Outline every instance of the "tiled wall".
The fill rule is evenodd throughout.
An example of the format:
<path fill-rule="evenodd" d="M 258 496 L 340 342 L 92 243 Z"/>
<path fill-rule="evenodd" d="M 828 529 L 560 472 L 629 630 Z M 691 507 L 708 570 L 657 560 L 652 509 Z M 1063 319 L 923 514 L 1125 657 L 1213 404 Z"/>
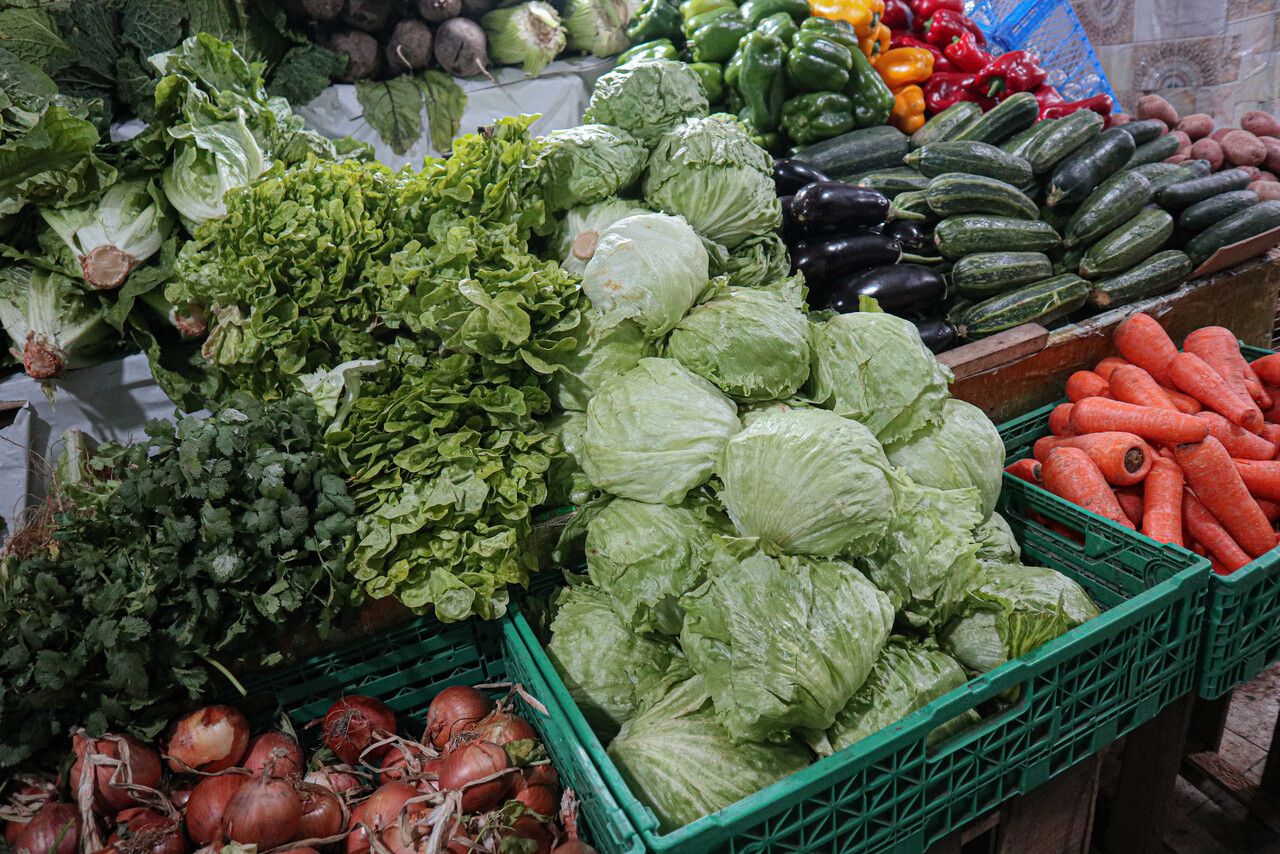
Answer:
<path fill-rule="evenodd" d="M 1280 100 L 1280 0 L 1071 0 L 1124 110 L 1132 111 L 1140 97 L 1154 91 L 1173 103 L 1181 115 L 1204 112 L 1213 115 L 1220 125 L 1235 124 L 1244 112 L 1255 109 L 1277 112 Z"/>

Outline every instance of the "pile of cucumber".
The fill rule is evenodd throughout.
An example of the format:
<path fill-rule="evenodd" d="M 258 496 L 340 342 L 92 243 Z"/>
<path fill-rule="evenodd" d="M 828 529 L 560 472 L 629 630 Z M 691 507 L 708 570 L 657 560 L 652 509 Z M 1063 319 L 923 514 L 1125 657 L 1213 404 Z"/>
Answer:
<path fill-rule="evenodd" d="M 946 276 L 949 286 L 946 300 L 900 306 L 895 310 L 918 321 L 949 324 L 958 338 L 977 339 L 1029 322 L 1050 325 L 1082 312 L 1104 310 L 1174 289 L 1218 249 L 1280 226 L 1280 201 L 1260 202 L 1245 171 L 1237 169 L 1211 174 L 1208 161 L 1165 162 L 1172 141 L 1159 121 L 1135 121 L 1104 130 L 1104 118 L 1086 110 L 1058 119 L 1039 121 L 1035 98 L 1024 93 L 1010 97 L 985 115 L 975 104 L 961 102 L 938 114 L 909 139 L 902 166 L 885 167 L 886 152 L 866 150 L 878 141 L 863 130 L 825 142 L 819 152 L 801 151 L 795 158 L 809 164 L 811 155 L 828 176 L 882 193 L 891 200 L 887 222 L 908 221 L 933 238 L 931 247 L 911 259 Z"/>

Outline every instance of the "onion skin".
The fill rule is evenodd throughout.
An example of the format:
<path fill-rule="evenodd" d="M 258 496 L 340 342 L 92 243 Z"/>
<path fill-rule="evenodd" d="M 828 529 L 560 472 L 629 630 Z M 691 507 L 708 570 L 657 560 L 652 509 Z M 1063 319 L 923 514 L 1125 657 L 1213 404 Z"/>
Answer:
<path fill-rule="evenodd" d="M 301 839 L 319 839 L 337 835 L 346 825 L 347 819 L 343 805 L 337 795 L 321 786 L 303 783 L 297 787 L 302 809 L 300 822 L 296 838 Z"/>
<path fill-rule="evenodd" d="M 307 774 L 304 779 L 305 783 L 319 785 L 341 796 L 346 792 L 362 788 L 365 784 L 362 778 L 349 772 L 338 770 L 328 767 L 322 767 Z"/>
<path fill-rule="evenodd" d="M 227 773 L 203 779 L 193 790 L 185 810 L 187 828 L 192 841 L 199 845 L 209 845 L 222 842 L 222 821 L 225 810 L 232 797 L 252 782 L 248 776 L 237 773 Z"/>
<path fill-rule="evenodd" d="M 473 732 L 481 739 L 501 746 L 514 741 L 538 739 L 537 731 L 524 718 L 506 713 L 504 710 L 495 710 L 474 727 Z"/>
<path fill-rule="evenodd" d="M 473 688 L 465 686 L 454 686 L 445 689 L 433 699 L 428 709 L 427 727 L 422 741 L 444 750 L 456 736 L 472 730 L 493 711 L 495 704 L 490 698 Z"/>
<path fill-rule="evenodd" d="M 193 770 L 204 773 L 217 773 L 238 764 L 244 756 L 249 743 L 249 727 L 246 717 L 237 709 L 231 706 L 220 705 L 205 707 L 181 720 L 176 726 L 166 746 L 169 767 L 178 774 Z"/>
<path fill-rule="evenodd" d="M 222 830 L 227 840 L 245 845 L 254 844 L 261 850 L 273 848 L 295 839 L 301 820 L 302 807 L 300 799 L 288 781 L 263 774 L 253 784 L 240 789 L 229 801 L 222 817 Z"/>
<path fill-rule="evenodd" d="M 111 814 L 135 803 L 134 796 L 125 789 L 111 784 L 112 777 L 119 769 L 122 781 L 129 779 L 123 770 L 111 765 L 94 765 L 93 810 L 101 814 Z M 131 736 L 125 735 L 121 739 L 127 744 L 133 784 L 157 789 L 161 779 L 162 769 L 158 753 Z M 90 739 L 78 732 L 73 739 L 73 749 L 77 758 L 71 772 L 70 783 L 73 795 L 78 791 L 82 776 L 86 769 L 85 756 L 90 753 L 98 753 L 111 758 L 117 758 L 118 744 L 113 738 Z"/>
<path fill-rule="evenodd" d="M 42 806 L 52 800 L 53 790 L 52 785 L 42 786 L 28 784 L 23 786 L 18 793 L 19 796 L 41 796 L 39 805 Z M 11 846 L 15 845 L 18 836 L 26 826 L 27 822 L 23 821 L 12 820 L 7 822 L 5 828 L 5 841 Z M 32 817 L 37 810 L 35 802 L 28 802 L 32 810 Z"/>
<path fill-rule="evenodd" d="M 411 782 L 426 769 L 431 762 L 438 759 L 421 746 L 412 742 L 393 744 L 379 766 L 379 781 L 383 784 L 394 781 L 405 780 Z"/>
<path fill-rule="evenodd" d="M 439 785 L 441 790 L 456 790 L 462 793 L 461 802 L 462 810 L 467 813 L 483 812 L 493 808 L 503 800 L 511 784 L 509 777 L 503 777 L 478 785 L 468 785 L 509 768 L 508 758 L 503 748 L 488 742 L 474 741 L 457 746 L 445 758 L 439 773 Z"/>
<path fill-rule="evenodd" d="M 80 823 L 78 811 L 69 803 L 50 803 L 42 807 L 18 835 L 14 848 L 14 854 L 75 854 L 79 847 L 80 833 Z"/>
<path fill-rule="evenodd" d="M 377 741 L 379 733 L 394 734 L 396 729 L 394 712 L 378 699 L 360 695 L 343 696 L 330 707 L 323 720 L 322 737 L 325 745 L 343 761 L 349 764 L 368 763 L 375 766 L 392 746 L 388 743 L 369 750 L 369 745 Z"/>
<path fill-rule="evenodd" d="M 350 832 L 346 841 L 346 854 L 363 854 L 371 849 L 367 831 L 380 832 L 398 821 L 399 816 L 408 801 L 421 795 L 416 788 L 406 782 L 392 782 L 382 786 L 352 811 L 349 826 Z M 408 816 L 427 810 L 425 803 L 419 803 L 408 806 Z"/>
<path fill-rule="evenodd" d="M 269 766 L 271 776 L 282 778 L 300 778 L 305 765 L 305 761 L 302 750 L 295 739 L 284 733 L 274 732 L 260 735 L 251 740 L 242 766 L 256 777 L 267 771 Z"/>

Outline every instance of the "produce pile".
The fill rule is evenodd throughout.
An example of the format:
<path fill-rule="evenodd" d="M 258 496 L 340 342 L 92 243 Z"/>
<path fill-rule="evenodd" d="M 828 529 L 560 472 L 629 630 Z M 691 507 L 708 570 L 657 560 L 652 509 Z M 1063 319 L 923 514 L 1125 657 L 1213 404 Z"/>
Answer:
<path fill-rule="evenodd" d="M 55 780 L 31 778 L 1 811 L 7 840 L 16 851 L 31 854 L 88 854 L 105 849 L 123 854 L 183 854 L 195 850 L 293 851 L 342 850 L 349 854 L 453 854 L 520 851 L 535 854 L 594 854 L 594 849 L 577 839 L 577 802 L 571 790 L 564 790 L 531 723 L 511 711 L 511 696 L 498 703 L 474 688 L 459 685 L 439 692 L 425 711 L 426 729 L 420 739 L 401 735 L 405 725 L 385 703 L 372 697 L 351 694 L 338 699 L 322 718 L 318 746 L 309 760 L 286 717 L 282 729 L 251 736 L 246 716 L 233 706 L 205 706 L 179 720 L 160 745 L 125 734 L 91 735 L 81 728 L 74 729 L 71 769 Z"/>
<path fill-rule="evenodd" d="M 1280 516 L 1280 356 L 1272 355 L 1248 364 L 1233 333 L 1222 327 L 1204 327 L 1188 335 L 1181 354 L 1155 319 L 1138 313 L 1120 325 L 1113 340 L 1123 358 L 1107 357 L 1092 371 L 1076 372 L 1066 384 L 1069 402 L 1055 408 L 1048 423 L 1052 434 L 1036 441 L 1032 458 L 1011 465 L 1011 473 L 1156 541 L 1178 545 L 1210 558 L 1215 571 L 1226 576 L 1277 547 L 1276 524 Z"/>

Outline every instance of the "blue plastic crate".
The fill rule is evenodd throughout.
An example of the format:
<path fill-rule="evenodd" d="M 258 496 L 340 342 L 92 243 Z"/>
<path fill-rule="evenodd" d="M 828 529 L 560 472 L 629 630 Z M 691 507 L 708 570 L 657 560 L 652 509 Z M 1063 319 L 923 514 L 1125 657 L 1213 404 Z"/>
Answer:
<path fill-rule="evenodd" d="M 1045 68 L 1049 70 L 1048 83 L 1057 88 L 1069 102 L 1101 94 L 1109 94 L 1118 106 L 1118 102 L 1101 65 L 1075 13 L 1067 0 L 977 0 L 971 4 L 966 2 L 969 16 L 981 26 L 993 48 L 1001 52 L 1013 50 L 1030 50 L 1038 54 Z"/>

